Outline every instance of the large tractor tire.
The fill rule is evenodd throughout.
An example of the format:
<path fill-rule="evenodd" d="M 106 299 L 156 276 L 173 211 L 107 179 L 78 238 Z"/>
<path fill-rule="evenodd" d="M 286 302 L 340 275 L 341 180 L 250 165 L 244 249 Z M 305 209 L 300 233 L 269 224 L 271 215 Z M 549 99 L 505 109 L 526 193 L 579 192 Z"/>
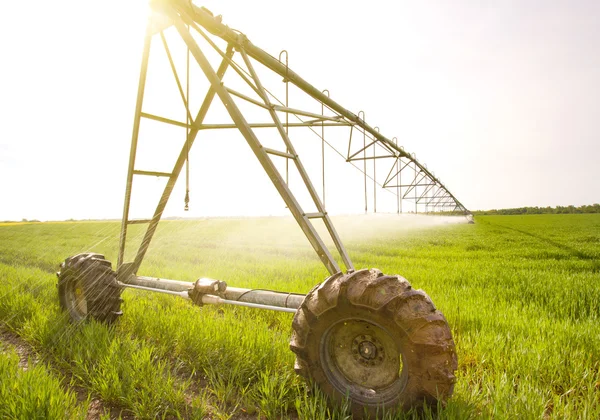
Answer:
<path fill-rule="evenodd" d="M 442 405 L 453 392 L 457 362 L 455 346 L 448 323 L 442 314 L 423 291 L 413 289 L 407 280 L 399 276 L 387 276 L 374 269 L 345 274 L 337 273 L 311 290 L 294 316 L 290 348 L 296 355 L 295 372 L 314 382 L 336 404 L 348 398 L 354 418 L 379 417 L 385 412 L 422 407 L 424 403 L 435 407 L 439 401 Z"/>
<path fill-rule="evenodd" d="M 57 274 L 58 278 L 58 294 L 61 308 L 69 313 L 72 322 L 80 322 L 90 318 L 110 324 L 116 321 L 122 314 L 120 308 L 122 301 L 121 296 L 122 290 L 116 279 L 116 274 L 112 269 L 111 263 L 105 259 L 103 255 L 92 253 L 83 253 L 68 258 L 60 266 L 60 270 Z"/>

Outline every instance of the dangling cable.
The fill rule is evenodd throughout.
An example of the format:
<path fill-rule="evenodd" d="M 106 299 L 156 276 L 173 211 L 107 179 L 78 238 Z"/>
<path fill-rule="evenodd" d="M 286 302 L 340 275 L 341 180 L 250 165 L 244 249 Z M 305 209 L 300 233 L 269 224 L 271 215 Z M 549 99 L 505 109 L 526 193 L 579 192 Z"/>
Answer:
<path fill-rule="evenodd" d="M 186 119 L 187 123 L 186 132 L 186 140 L 185 138 L 186 146 L 186 192 L 184 202 L 184 211 L 189 211 L 189 190 L 190 192 L 189 183 L 189 139 L 190 129 L 189 127 L 191 123 L 190 119 L 190 115 L 188 111 L 190 107 L 189 99 L 190 71 L 190 50 L 188 45 L 187 51 L 186 62 Z M 188 33 L 189 31 L 189 24 L 188 26 Z"/>

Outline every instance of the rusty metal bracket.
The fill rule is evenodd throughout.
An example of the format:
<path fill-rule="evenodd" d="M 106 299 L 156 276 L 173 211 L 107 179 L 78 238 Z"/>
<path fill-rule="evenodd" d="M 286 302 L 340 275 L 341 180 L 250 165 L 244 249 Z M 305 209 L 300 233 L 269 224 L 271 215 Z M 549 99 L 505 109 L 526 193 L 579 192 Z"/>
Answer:
<path fill-rule="evenodd" d="M 201 307 L 204 304 L 202 300 L 204 295 L 212 295 L 216 296 L 223 297 L 225 292 L 227 288 L 227 283 L 223 281 L 206 278 L 199 278 L 194 284 L 192 288 L 188 289 L 188 294 L 193 303 Z"/>

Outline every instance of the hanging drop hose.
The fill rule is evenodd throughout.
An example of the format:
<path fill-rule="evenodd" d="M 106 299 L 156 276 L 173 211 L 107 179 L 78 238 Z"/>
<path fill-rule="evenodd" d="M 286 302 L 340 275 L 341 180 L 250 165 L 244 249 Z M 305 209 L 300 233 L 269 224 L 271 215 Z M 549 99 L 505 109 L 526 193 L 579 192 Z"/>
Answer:
<path fill-rule="evenodd" d="M 186 119 L 187 123 L 185 145 L 186 143 L 186 167 L 185 165 L 186 173 L 186 192 L 184 200 L 184 211 L 189 211 L 189 190 L 190 192 L 189 183 L 189 137 L 191 121 L 189 112 L 186 112 Z M 187 48 L 186 63 L 186 111 L 188 111 L 190 107 L 190 101 L 189 103 L 190 93 L 190 51 L 189 47 Z M 188 27 L 189 32 L 189 24 Z"/>

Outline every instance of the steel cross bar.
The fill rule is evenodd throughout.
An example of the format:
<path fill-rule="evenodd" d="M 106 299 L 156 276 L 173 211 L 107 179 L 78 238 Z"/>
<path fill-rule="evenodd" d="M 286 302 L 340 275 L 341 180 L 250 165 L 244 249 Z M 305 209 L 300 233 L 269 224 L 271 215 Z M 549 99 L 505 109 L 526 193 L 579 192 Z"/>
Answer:
<path fill-rule="evenodd" d="M 434 210 L 436 208 L 445 208 L 450 205 L 454 205 L 455 203 L 452 201 L 446 201 L 448 202 L 443 202 L 438 204 L 434 206 Z"/>
<path fill-rule="evenodd" d="M 189 105 L 182 87 L 175 65 L 173 61 L 171 53 L 165 36 L 164 35 L 163 31 L 161 31 L 160 36 L 173 74 L 182 100 L 185 107 L 188 119 L 193 123 L 193 120 L 189 109 Z"/>
<path fill-rule="evenodd" d="M 381 156 L 383 157 L 392 158 L 396 158 L 401 157 L 388 147 L 385 143 L 381 143 L 379 139 L 374 139 L 370 136 L 368 136 L 370 140 L 374 140 L 368 144 L 365 143 L 362 148 L 357 151 L 350 156 L 351 140 L 351 135 L 348 147 L 348 156 L 345 160 L 348 162 L 356 160 L 362 160 L 366 158 L 354 158 L 362 152 L 366 153 L 366 149 L 367 149 L 373 146 L 373 152 L 375 155 L 375 150 L 377 145 L 379 145 L 387 150 L 391 154 L 386 156 Z M 364 134 L 366 138 L 366 132 L 363 130 Z"/>
<path fill-rule="evenodd" d="M 453 199 L 451 197 L 447 196 L 444 197 L 438 200 L 434 203 L 434 206 L 440 205 L 444 205 L 450 203 L 454 203 Z"/>
<path fill-rule="evenodd" d="M 390 143 L 395 147 L 391 148 L 387 142 L 379 142 L 378 145 L 390 152 L 393 157 L 400 157 L 401 155 L 398 150 L 402 150 L 394 143 Z M 378 146 L 377 145 L 373 147 Z"/>
<path fill-rule="evenodd" d="M 446 201 L 447 199 L 451 199 L 452 197 L 446 193 L 444 193 L 438 198 L 427 204 L 432 204 L 437 205 L 441 203 Z"/>
<path fill-rule="evenodd" d="M 291 128 L 298 127 L 321 127 L 321 123 L 323 127 L 339 127 L 337 126 L 345 127 L 351 125 L 347 123 L 322 123 L 318 121 L 307 121 L 300 123 L 288 123 L 287 126 Z M 208 129 L 235 129 L 238 127 L 234 124 L 201 124 L 196 126 L 201 130 Z M 272 123 L 249 123 L 250 128 L 276 128 L 276 124 Z"/>
<path fill-rule="evenodd" d="M 343 107 L 306 81 L 281 62 L 263 50 L 253 45 L 245 35 L 235 31 L 222 23 L 220 18 L 216 18 L 208 11 L 195 5 L 188 0 L 171 0 L 167 3 L 176 8 L 179 13 L 188 15 L 190 20 L 197 23 L 214 35 L 239 48 L 244 49 L 248 55 L 295 85 L 300 89 L 349 121 L 360 127 L 380 141 L 389 150 L 395 150 L 399 156 L 405 157 L 414 162 L 421 172 L 425 172 L 433 180 L 439 183 L 442 188 L 446 189 L 460 206 L 465 208 L 432 173 L 413 157 L 380 133 L 355 114 Z M 155 0 L 160 9 L 164 2 Z"/>
<path fill-rule="evenodd" d="M 404 185 L 405 187 L 409 187 L 405 193 L 403 197 L 404 198 L 407 196 L 409 192 L 416 188 L 422 179 L 423 179 L 428 175 L 424 173 L 423 172 L 422 176 L 420 171 L 415 174 L 415 176 L 413 180 L 410 184 Z M 420 174 L 421 176 L 417 182 L 417 178 Z M 415 189 L 415 193 L 416 195 L 416 191 Z"/>
<path fill-rule="evenodd" d="M 234 123 L 238 126 L 239 131 L 244 137 L 288 207 L 320 258 L 330 273 L 333 274 L 341 271 L 337 263 L 328 250 L 307 218 L 295 198 L 249 125 L 229 93 L 222 84 L 221 78 L 214 70 L 181 19 L 173 19 L 175 27 L 188 47 L 191 53 L 210 83 L 213 89 L 222 101 Z"/>
<path fill-rule="evenodd" d="M 450 197 L 446 190 L 440 189 L 441 194 L 439 194 L 435 197 L 430 200 L 427 204 L 431 204 L 433 203 L 434 205 L 442 200 L 446 199 L 446 198 Z"/>
<path fill-rule="evenodd" d="M 271 104 L 271 108 L 275 110 L 275 111 L 304 116 L 314 118 L 317 120 L 335 121 L 334 122 L 340 121 L 341 117 L 330 117 L 297 109 Z"/>
<path fill-rule="evenodd" d="M 136 255 L 135 259 L 131 266 L 123 274 L 119 273 L 119 277 L 125 279 L 131 274 L 136 273 L 139 268 L 151 241 L 178 177 L 186 161 L 188 149 L 192 147 L 199 130 L 194 126 L 189 132 L 186 144 L 182 149 L 178 157 L 162 195 Z M 215 94 L 214 88 L 210 87 L 194 121 L 200 123 L 203 121 L 209 109 Z M 229 66 L 229 61 L 224 58 L 221 62 L 216 74 L 221 79 Z M 125 243 L 123 238 L 122 240 L 119 252 L 120 260 L 119 258 L 118 270 L 122 267 L 123 261 Z M 226 54 L 230 59 L 234 53 L 233 48 L 229 44 Z M 131 172 L 133 172 L 133 167 L 131 167 Z M 141 100 L 139 105 L 141 109 Z M 125 218 L 123 222 L 125 225 Z"/>
<path fill-rule="evenodd" d="M 393 143 L 394 149 L 390 148 L 390 144 L 389 140 L 378 142 L 381 146 L 391 153 L 391 156 L 378 156 L 352 159 L 350 160 L 347 159 L 348 162 L 356 160 L 364 160 L 366 166 L 366 160 L 383 158 L 390 157 L 400 157 L 404 155 L 409 156 L 410 162 L 414 163 L 415 167 L 419 166 L 419 172 L 426 172 L 431 178 L 434 175 L 430 173 L 425 166 L 421 165 L 417 160 L 404 152 L 402 147 L 398 147 L 396 143 Z M 192 25 L 221 55 L 223 55 L 218 48 L 195 23 L 194 18 L 185 17 L 181 16 L 186 20 L 187 23 Z M 232 66 L 235 70 L 250 86 L 254 91 L 258 93 L 257 89 L 253 84 L 249 82 L 247 78 L 243 75 L 242 71 L 235 62 L 231 62 Z M 300 115 L 312 116 L 312 113 L 304 113 L 304 111 L 296 110 L 291 110 L 288 112 L 286 112 L 286 128 L 288 127 L 287 122 L 287 116 L 290 112 L 295 113 L 294 111 L 298 111 L 297 114 Z M 289 82 L 288 76 L 289 68 L 286 63 L 286 72 L 284 78 L 286 82 L 286 89 Z M 352 127 L 358 123 L 351 121 L 346 118 L 348 122 L 345 124 L 341 123 L 338 125 L 349 125 Z M 361 120 L 360 113 L 357 117 L 359 121 L 364 121 L 364 116 Z M 337 112 L 328 105 L 327 106 L 328 109 L 333 112 Z M 249 40 L 242 34 L 239 35 L 242 37 L 249 43 Z M 275 105 L 276 106 L 283 109 L 278 109 L 278 111 L 281 111 L 288 107 L 282 107 Z M 375 142 L 374 148 L 376 147 L 378 140 L 383 140 L 375 138 Z M 336 117 L 331 119 L 334 121 L 341 121 Z M 268 65 L 258 59 L 256 60 L 260 62 L 268 67 Z M 364 136 L 366 136 L 366 132 L 362 124 Z M 366 176 L 366 168 L 364 168 L 363 170 Z M 375 128 L 376 132 L 379 133 L 379 129 Z M 443 186 L 440 181 L 436 181 L 441 185 Z M 281 61 L 278 60 L 279 64 L 282 64 Z M 340 114 L 340 118 L 345 116 Z M 369 138 L 372 139 L 373 138 L 369 134 Z M 271 70 L 276 71 L 272 67 Z M 349 141 L 349 149 L 351 144 Z M 362 151 L 366 154 L 366 150 Z M 304 90 L 302 87 L 297 85 L 299 87 Z M 266 91 L 271 95 L 271 92 Z M 325 105 L 322 101 L 321 104 Z M 303 124 L 298 126 L 304 126 Z M 288 163 L 286 162 L 286 168 Z M 400 174 L 396 174 L 397 177 Z M 386 187 L 384 184 L 382 187 Z M 326 90 L 322 92 L 323 94 Z M 252 124 L 249 125 L 252 127 Z M 382 138 L 386 140 L 388 139 Z M 258 49 L 263 52 L 262 50 Z"/>
<path fill-rule="evenodd" d="M 423 200 L 429 200 L 433 199 L 438 198 L 440 197 L 432 196 L 426 196 L 422 197 Z M 429 201 L 424 204 L 430 204 L 430 202 Z M 419 198 L 421 199 L 421 197 Z"/>
<path fill-rule="evenodd" d="M 361 127 L 379 140 L 389 148 L 397 151 L 400 155 L 414 161 L 419 168 L 438 181 L 424 166 L 413 158 L 408 153 L 401 149 L 355 114 L 349 111 L 306 81 L 274 57 L 252 44 L 246 36 L 233 30 L 216 18 L 206 10 L 197 6 L 186 0 L 171 0 L 170 3 L 176 7 L 180 13 L 188 13 L 191 19 L 205 28 L 211 33 L 226 41 L 246 50 L 248 55 L 286 79 L 308 94 L 348 120 Z"/>
<path fill-rule="evenodd" d="M 128 166 L 128 172 L 126 180 L 126 186 L 122 222 L 120 233 L 120 242 L 117 267 L 121 266 L 124 260 L 124 255 L 130 206 L 132 185 L 133 179 L 140 125 L 146 78 L 150 51 L 150 47 L 152 39 L 152 19 L 149 19 L 147 26 L 143 50 L 142 59 L 136 104 L 131 144 L 130 149 L 130 154 Z"/>
<path fill-rule="evenodd" d="M 189 16 L 187 16 L 180 11 L 180 17 L 189 25 L 198 31 L 205 39 L 217 52 L 223 56 L 223 54 L 213 41 L 198 27 L 195 20 Z M 335 124 L 327 123 L 321 126 L 351 126 L 351 128 L 356 124 L 350 120 L 344 119 L 345 118 L 342 114 L 338 116 L 331 119 L 331 120 L 336 122 Z M 234 69 L 251 88 L 258 94 L 257 88 L 249 81 L 247 77 L 243 75 L 244 70 L 240 68 L 238 64 L 231 60 L 230 59 L 230 64 Z M 307 127 L 316 134 L 318 135 L 311 126 L 308 121 L 303 121 L 297 116 L 299 115 L 294 114 L 301 123 L 295 126 L 303 126 Z M 365 175 L 365 212 L 367 211 L 366 190 L 366 159 L 365 159 L 363 172 Z M 396 153 L 385 143 L 381 143 L 381 146 L 388 150 L 392 155 L 394 157 L 396 157 Z M 283 103 L 275 97 L 272 93 L 265 89 L 266 92 L 275 99 L 281 104 L 283 105 Z M 289 114 L 294 112 L 286 112 L 286 133 L 288 128 L 288 124 L 287 119 Z M 332 146 L 328 142 L 327 144 L 331 147 L 342 157 L 344 156 Z M 284 76 L 284 80 L 286 83 L 286 93 L 289 80 Z M 287 169 L 289 161 L 286 161 L 286 184 L 287 182 Z M 337 112 L 328 106 L 327 107 L 331 112 Z M 366 132 L 363 128 L 363 135 L 366 136 Z M 311 116 L 314 114 L 310 113 L 304 115 Z M 286 61 L 286 76 L 288 67 Z M 352 165 L 358 169 L 360 169 L 356 165 Z M 222 127 L 225 128 L 234 128 L 232 127 Z M 240 36 L 246 36 L 240 33 Z M 253 124 L 248 124 L 252 127 L 253 127 Z M 303 110 L 298 113 L 302 114 Z M 360 112 L 358 117 L 360 120 Z M 256 125 L 256 126 L 260 128 L 260 125 Z M 220 37 L 224 40 L 226 38 Z M 324 90 L 323 93 L 327 91 L 328 90 Z M 286 106 L 287 104 L 287 98 L 286 100 Z M 363 115 L 363 121 L 364 119 L 364 113 Z M 373 138 L 370 135 L 369 138 Z M 377 132 L 379 131 L 377 128 Z M 366 150 L 364 153 L 366 154 Z M 376 183 L 375 178 L 374 181 Z"/>
<path fill-rule="evenodd" d="M 151 114 L 145 112 L 141 112 L 141 117 L 152 120 L 180 127 L 189 129 L 196 128 L 200 129 L 201 127 L 194 124 L 193 122 L 190 124 L 159 116 Z"/>
<path fill-rule="evenodd" d="M 324 214 L 323 221 L 347 269 L 354 270 L 353 265 L 343 244 L 325 209 L 324 205 L 321 201 L 316 190 L 311 181 L 305 169 L 276 112 L 277 108 L 273 107 L 258 77 L 250 60 L 244 50 L 239 51 L 257 87 L 262 94 L 262 98 L 267 106 L 270 114 L 277 127 L 278 131 L 290 153 L 295 156 L 294 162 L 299 173 L 319 213 Z M 316 239 L 320 239 L 315 230 Z"/>
<path fill-rule="evenodd" d="M 263 104 L 258 101 L 243 94 L 227 87 L 225 87 L 226 89 L 230 94 L 235 96 L 248 102 L 260 107 L 264 109 L 268 108 Z"/>
<path fill-rule="evenodd" d="M 372 145 L 376 143 L 377 141 L 378 140 L 373 140 L 372 142 L 360 149 L 356 152 L 347 158 L 347 161 L 352 161 L 355 156 L 364 151 Z"/>
<path fill-rule="evenodd" d="M 409 161 L 419 168 L 419 172 L 425 172 L 435 181 L 450 194 L 460 207 L 467 211 L 460 203 L 432 173 L 413 156 L 405 152 L 402 147 L 379 134 L 378 130 L 372 128 L 366 124 L 365 119 L 346 110 L 322 92 L 317 91 L 316 89 L 290 70 L 288 65 L 283 63 L 251 44 L 245 35 L 231 29 L 221 23 L 220 17 L 214 18 L 212 14 L 203 8 L 199 8 L 184 0 L 153 0 L 153 6 L 166 15 L 177 18 L 176 14 L 199 33 L 224 58 L 224 54 L 200 27 L 233 45 L 237 48 L 244 48 L 248 54 L 269 69 L 284 77 L 287 85 L 290 81 L 310 96 L 319 101 L 331 111 L 337 114 L 346 120 L 336 120 L 336 123 L 330 125 L 348 125 L 361 127 L 365 136 L 369 131 L 369 136 L 374 135 L 379 144 L 395 157 L 407 157 Z M 230 58 L 229 63 L 257 94 L 258 90 L 243 73 L 249 74 Z M 234 125 L 225 125 L 206 126 L 201 129 L 216 128 L 233 128 Z M 296 126 L 308 127 L 312 129 L 310 123 L 304 121 Z M 261 128 L 259 124 L 249 124 L 253 128 Z M 272 93 L 265 89 L 267 93 L 275 98 Z M 383 158 L 375 155 L 372 159 Z M 396 172 L 396 177 L 400 176 L 400 172 Z M 356 117 L 350 119 L 349 115 Z"/>
<path fill-rule="evenodd" d="M 383 184 L 384 189 L 385 188 L 390 179 L 390 176 L 393 170 L 398 168 L 398 162 L 400 159 L 400 157 L 396 157 L 387 175 Z"/>
<path fill-rule="evenodd" d="M 255 85 L 250 81 L 238 64 L 225 54 L 213 41 L 210 37 L 206 35 L 204 31 L 198 26 L 195 20 L 183 13 L 179 13 L 179 17 L 184 20 L 186 24 L 191 26 L 193 28 L 209 43 L 222 58 L 227 60 L 232 69 L 247 83 L 258 96 L 260 96 L 259 92 Z M 172 9 L 169 9 L 168 14 L 172 16 Z M 228 46 L 231 45 L 228 41 Z M 191 6 L 191 0 L 190 3 Z"/>
<path fill-rule="evenodd" d="M 430 183 L 428 187 L 426 188 L 425 189 L 417 201 L 419 202 L 424 197 L 436 186 L 438 185 L 434 182 L 435 183 Z"/>
<path fill-rule="evenodd" d="M 357 158 L 353 158 L 346 161 L 349 162 L 366 160 L 371 160 L 382 159 L 387 158 L 387 159 L 395 157 L 393 156 L 367 156 L 369 157 Z"/>
<path fill-rule="evenodd" d="M 418 201 L 421 202 L 423 201 L 425 205 L 429 205 L 431 204 L 430 201 L 426 201 L 435 197 L 433 196 L 421 196 L 423 197 L 419 197 Z"/>
<path fill-rule="evenodd" d="M 415 184 L 406 184 L 394 185 L 390 185 L 390 187 L 414 187 L 429 187 L 437 185 L 438 184 L 432 183 L 419 183 Z M 421 179 L 419 182 L 422 181 Z"/>
<path fill-rule="evenodd" d="M 395 177 L 400 174 L 402 170 L 406 168 L 411 162 L 410 160 L 409 162 L 405 163 L 393 176 L 386 178 L 386 182 L 384 182 L 383 186 L 386 187 L 387 187 L 392 178 Z M 398 158 L 400 162 L 400 166 L 403 163 L 401 159 L 402 158 Z"/>
<path fill-rule="evenodd" d="M 237 129 L 236 124 L 198 124 L 194 123 L 190 124 L 183 122 L 151 114 L 145 112 L 141 112 L 141 117 L 152 120 L 184 128 L 203 130 L 222 129 Z M 290 123 L 287 125 L 291 128 L 306 127 L 321 127 L 321 123 L 325 127 L 335 127 L 339 126 L 344 127 L 350 126 L 350 123 L 331 123 L 316 121 L 306 121 L 301 123 Z M 250 123 L 249 125 L 253 128 L 276 128 L 276 123 Z"/>
<path fill-rule="evenodd" d="M 426 204 L 428 205 L 431 204 L 434 199 L 439 198 L 441 192 L 442 194 L 445 190 L 443 188 L 439 187 L 438 188 L 437 190 Z"/>
<path fill-rule="evenodd" d="M 428 205 L 433 204 L 435 205 L 441 201 L 444 200 L 449 197 L 445 190 L 439 190 L 442 191 L 442 194 L 437 196 L 437 197 L 432 198 L 431 200 L 427 202 Z"/>
<path fill-rule="evenodd" d="M 348 150 L 347 154 L 346 159 L 349 159 L 350 154 L 350 150 L 352 142 L 352 136 L 354 129 L 354 125 L 351 125 L 350 128 L 349 138 L 348 145 Z"/>

